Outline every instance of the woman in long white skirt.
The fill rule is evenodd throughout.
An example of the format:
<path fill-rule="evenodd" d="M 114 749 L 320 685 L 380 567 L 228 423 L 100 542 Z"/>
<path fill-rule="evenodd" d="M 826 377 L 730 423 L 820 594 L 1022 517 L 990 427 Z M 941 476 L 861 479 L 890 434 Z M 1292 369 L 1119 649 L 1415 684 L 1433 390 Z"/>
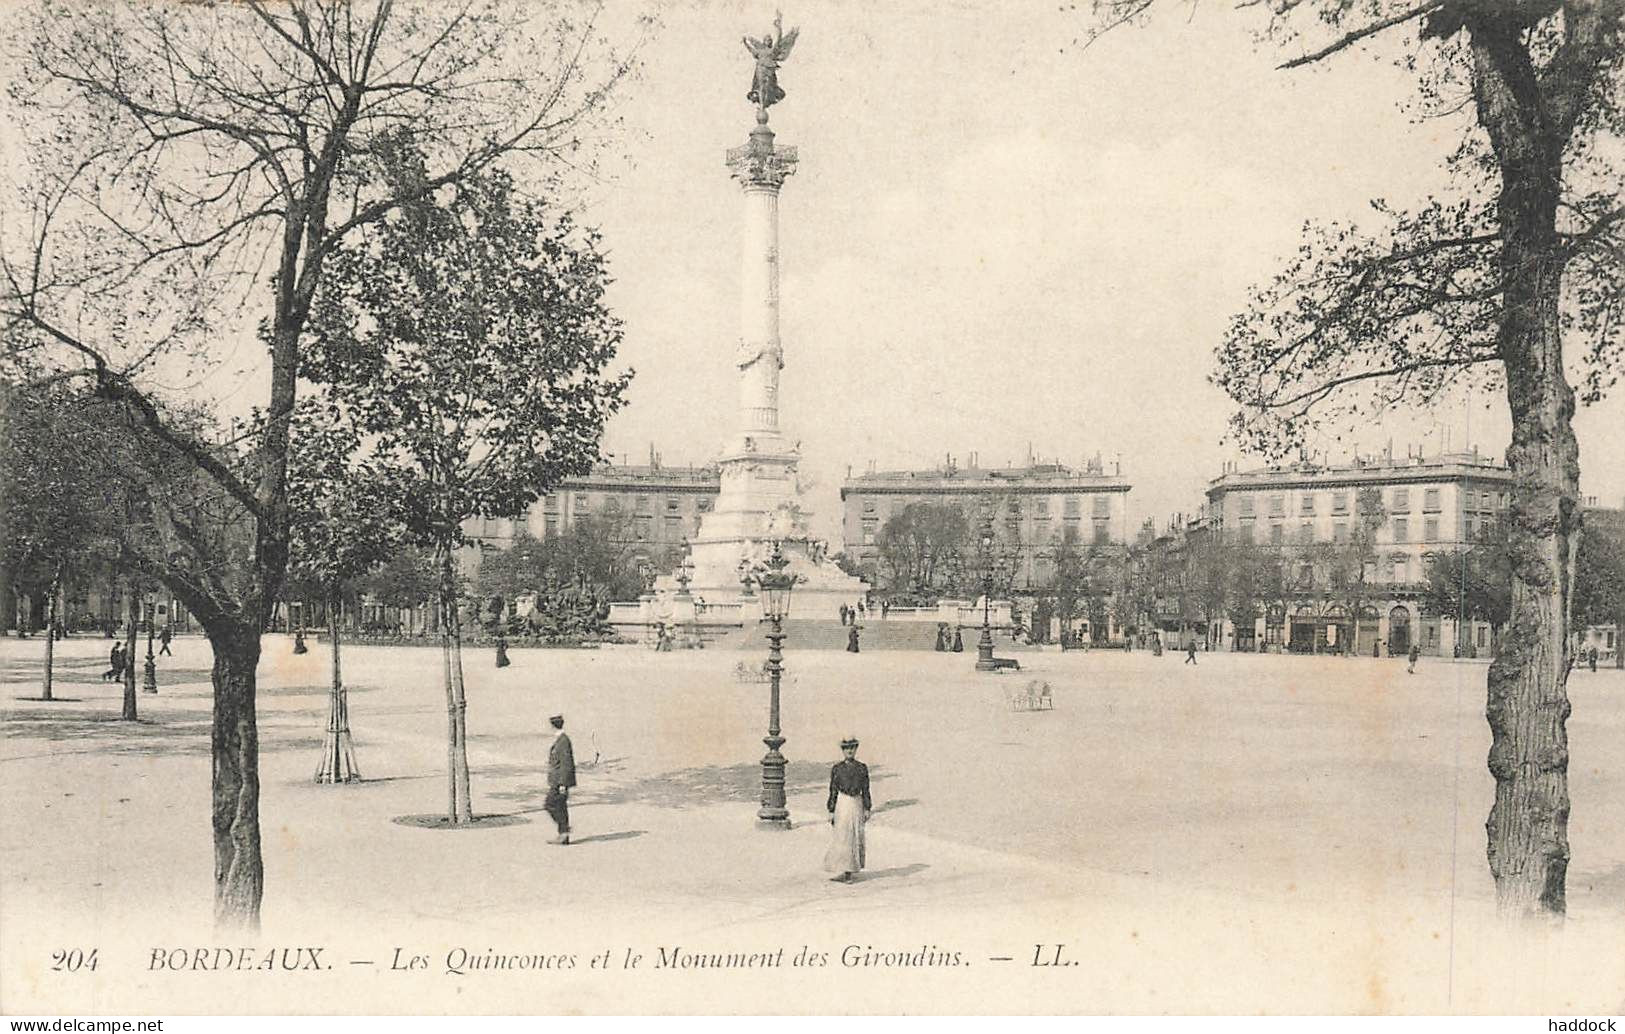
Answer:
<path fill-rule="evenodd" d="M 832 827 L 831 841 L 823 865 L 835 881 L 848 882 L 865 867 L 865 825 L 872 811 L 868 771 L 866 766 L 855 758 L 859 740 L 850 736 L 840 743 L 844 758 L 832 767 L 828 805 Z"/>

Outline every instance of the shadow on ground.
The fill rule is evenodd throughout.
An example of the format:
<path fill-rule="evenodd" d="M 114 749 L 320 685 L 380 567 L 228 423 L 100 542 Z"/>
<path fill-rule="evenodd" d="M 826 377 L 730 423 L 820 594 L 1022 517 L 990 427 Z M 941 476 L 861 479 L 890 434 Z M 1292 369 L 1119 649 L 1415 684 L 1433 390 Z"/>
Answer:
<path fill-rule="evenodd" d="M 397 816 L 392 821 L 400 825 L 432 830 L 461 831 L 495 828 L 528 823 L 529 819 L 517 814 L 476 815 L 472 822 L 453 824 L 444 813 L 430 815 L 418 814 Z"/>
<path fill-rule="evenodd" d="M 112 753 L 143 754 L 158 756 L 208 754 L 211 744 L 211 721 L 208 717 L 169 711 L 146 711 L 136 722 L 127 722 L 112 713 L 55 715 L 42 711 L 6 713 L 0 723 L 0 739 L 37 739 L 56 748 L 81 745 L 87 749 Z"/>
<path fill-rule="evenodd" d="M 913 863 L 908 865 L 860 872 L 854 878 L 854 882 L 864 882 L 892 878 L 904 878 L 915 875 L 929 868 L 927 863 Z"/>
<path fill-rule="evenodd" d="M 572 794 L 572 801 L 594 805 L 609 805 L 635 803 L 675 809 L 716 804 L 756 801 L 761 797 L 762 773 L 759 762 L 730 766 L 714 766 L 683 769 L 605 786 L 587 786 Z M 828 787 L 829 769 L 824 763 L 791 761 L 786 768 L 786 794 L 821 791 Z M 546 786 L 520 786 L 507 791 L 491 792 L 487 796 L 539 807 L 546 794 Z M 871 768 L 872 782 L 890 777 Z M 546 766 L 537 766 L 533 774 L 542 775 Z"/>

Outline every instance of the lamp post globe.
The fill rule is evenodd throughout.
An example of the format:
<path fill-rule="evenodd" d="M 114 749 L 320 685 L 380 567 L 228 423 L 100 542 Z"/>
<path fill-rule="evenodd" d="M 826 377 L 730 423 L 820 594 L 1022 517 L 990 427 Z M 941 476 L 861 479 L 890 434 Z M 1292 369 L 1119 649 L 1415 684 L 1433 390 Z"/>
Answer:
<path fill-rule="evenodd" d="M 764 617 L 771 625 L 767 635 L 770 644 L 767 664 L 770 686 L 769 731 L 763 741 L 768 749 L 762 760 L 762 783 L 761 806 L 757 814 L 759 828 L 789 829 L 791 825 L 786 805 L 785 786 L 786 759 L 779 750 L 785 742 L 780 726 L 780 699 L 782 668 L 783 621 L 789 614 L 790 598 L 797 576 L 787 570 L 789 563 L 782 553 L 780 544 L 775 540 L 771 555 L 756 578 Z"/>

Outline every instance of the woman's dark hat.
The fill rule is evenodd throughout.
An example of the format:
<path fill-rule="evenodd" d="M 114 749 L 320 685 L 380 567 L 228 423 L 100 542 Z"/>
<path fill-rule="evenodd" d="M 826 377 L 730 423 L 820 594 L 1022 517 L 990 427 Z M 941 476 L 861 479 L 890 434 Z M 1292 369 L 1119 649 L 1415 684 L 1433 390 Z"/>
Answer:
<path fill-rule="evenodd" d="M 841 749 L 856 748 L 859 746 L 859 740 L 854 737 L 847 737 L 841 741 L 840 746 Z"/>

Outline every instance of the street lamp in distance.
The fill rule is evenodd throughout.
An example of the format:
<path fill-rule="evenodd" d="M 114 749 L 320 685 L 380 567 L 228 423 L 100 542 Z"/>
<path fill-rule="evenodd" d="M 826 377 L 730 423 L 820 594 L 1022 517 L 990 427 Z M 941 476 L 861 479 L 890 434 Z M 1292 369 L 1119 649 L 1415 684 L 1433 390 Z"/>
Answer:
<path fill-rule="evenodd" d="M 142 689 L 144 693 L 154 694 L 158 692 L 155 667 L 155 659 L 153 647 L 156 610 L 156 595 L 149 591 L 147 603 L 147 637 Z"/>
<path fill-rule="evenodd" d="M 990 620 L 990 609 L 992 582 L 992 552 L 993 540 L 991 526 L 984 526 L 981 537 L 981 543 L 983 567 L 983 586 L 984 618 L 978 643 L 975 670 L 989 672 L 998 670 L 999 666 L 994 659 Z"/>
<path fill-rule="evenodd" d="M 785 782 L 786 759 L 779 750 L 786 740 L 780 734 L 780 698 L 782 670 L 781 644 L 784 638 L 782 623 L 789 614 L 791 593 L 797 576 L 788 571 L 789 561 L 783 556 L 779 542 L 774 541 L 772 553 L 757 579 L 764 618 L 770 622 L 767 670 L 770 683 L 770 705 L 768 734 L 762 742 L 769 748 L 762 760 L 762 784 L 761 807 L 758 812 L 758 826 L 762 828 L 789 829 L 791 825 L 786 805 Z"/>

